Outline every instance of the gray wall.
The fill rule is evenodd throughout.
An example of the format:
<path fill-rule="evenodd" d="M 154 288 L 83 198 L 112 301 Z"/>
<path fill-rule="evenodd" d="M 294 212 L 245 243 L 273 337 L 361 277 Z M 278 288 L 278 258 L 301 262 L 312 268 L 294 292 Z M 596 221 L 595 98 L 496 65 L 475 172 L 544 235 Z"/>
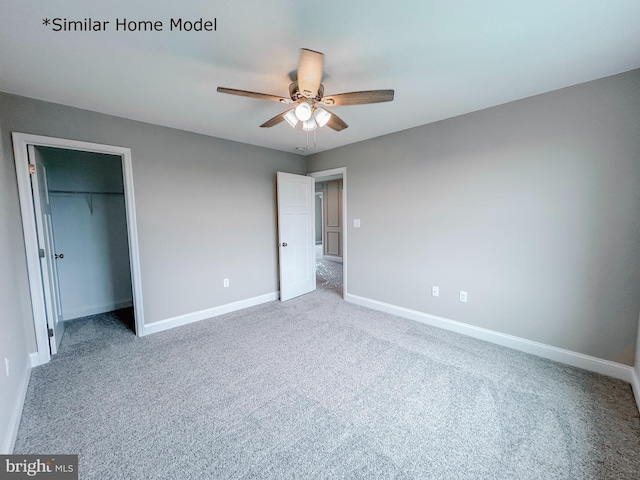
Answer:
<path fill-rule="evenodd" d="M 240 300 L 277 291 L 277 252 L 275 194 L 275 173 L 279 170 L 304 174 L 304 160 L 300 156 L 73 108 L 0 93 L 0 121 L 5 129 L 4 156 L 9 162 L 13 159 L 9 132 L 16 131 L 128 147 L 132 149 L 133 173 L 139 238 L 143 297 L 146 323 L 194 312 Z M 5 207 L 14 210 L 18 208 L 17 195 Z M 222 278 L 230 278 L 233 287 L 222 289 Z"/>
<path fill-rule="evenodd" d="M 8 446 L 6 434 L 11 417 L 17 414 L 17 410 L 21 404 L 21 382 L 25 381 L 29 358 L 28 354 L 35 351 L 35 338 L 32 327 L 29 323 L 31 313 L 28 280 L 26 273 L 23 239 L 19 209 L 17 207 L 17 188 L 13 158 L 7 153 L 12 145 L 7 135 L 8 131 L 0 121 L 0 150 L 2 154 L 0 162 L 0 367 L 0 452 L 7 453 Z M 10 362 L 10 377 L 6 376 L 4 363 L 7 357 Z M 0 104 L 0 116 L 3 108 Z"/>
<path fill-rule="evenodd" d="M 0 139 L 2 157 L 0 161 L 0 299 L 0 372 L 4 371 L 4 356 L 11 358 L 13 372 L 22 370 L 22 375 L 8 377 L 0 373 L 0 433 L 4 437 L 10 413 L 18 404 L 18 382 L 23 379 L 29 352 L 35 352 L 35 345 L 11 137 L 13 131 L 128 147 L 132 149 L 133 172 L 140 248 L 142 286 L 146 323 L 193 312 L 277 291 L 277 248 L 275 194 L 275 175 L 277 170 L 305 174 L 305 160 L 300 156 L 77 109 L 7 94 L 0 93 Z M 231 278 L 231 288 L 222 289 L 222 278 Z"/>
<path fill-rule="evenodd" d="M 629 365 L 634 363 L 640 302 L 640 72 L 637 70 L 321 153 L 306 158 L 308 172 L 346 166 L 348 182 L 348 277 L 349 293 Z M 458 290 L 468 291 L 467 304 L 458 301 Z M 440 298 L 429 295 L 432 284 L 440 286 Z M 362 219 L 362 228 L 352 229 L 352 218 Z"/>

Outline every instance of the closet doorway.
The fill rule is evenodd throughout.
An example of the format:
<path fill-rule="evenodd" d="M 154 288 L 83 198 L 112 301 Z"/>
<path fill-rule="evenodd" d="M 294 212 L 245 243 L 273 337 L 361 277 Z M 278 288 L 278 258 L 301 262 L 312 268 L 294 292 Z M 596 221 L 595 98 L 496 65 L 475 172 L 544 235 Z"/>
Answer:
<path fill-rule="evenodd" d="M 55 246 L 55 256 L 59 287 L 59 295 L 63 322 L 113 311 L 128 309 L 133 306 L 123 179 L 121 156 L 49 147 L 34 147 L 45 168 Z M 121 316 L 128 323 L 134 318 L 128 313 L 123 312 Z M 135 326 L 128 324 L 129 328 L 135 332 Z"/>
<path fill-rule="evenodd" d="M 56 353 L 64 332 L 64 322 L 75 319 L 79 322 L 94 315 L 115 311 L 136 335 L 143 335 L 143 324 L 137 238 L 133 194 L 130 149 L 14 133 L 14 149 L 24 233 L 38 354 L 31 362 L 35 365 L 45 363 Z"/>

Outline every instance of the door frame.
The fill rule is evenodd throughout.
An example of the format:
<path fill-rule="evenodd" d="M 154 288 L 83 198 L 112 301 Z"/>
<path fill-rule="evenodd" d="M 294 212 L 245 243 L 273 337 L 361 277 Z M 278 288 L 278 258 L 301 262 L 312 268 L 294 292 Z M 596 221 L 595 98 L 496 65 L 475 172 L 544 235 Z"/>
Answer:
<path fill-rule="evenodd" d="M 321 245 L 324 252 L 324 241 L 325 243 L 324 236 L 324 204 L 323 199 L 324 195 L 323 192 L 314 191 L 314 196 L 315 194 L 314 201 L 318 196 L 320 200 L 320 207 L 321 231 L 322 235 L 321 240 Z M 317 230 L 315 233 L 317 239 Z M 317 248 L 317 243 L 314 247 Z M 316 223 L 317 225 L 317 218 Z M 316 259 L 317 261 L 317 254 Z"/>
<path fill-rule="evenodd" d="M 144 320 L 137 226 L 135 207 L 131 149 L 122 147 L 24 133 L 12 132 L 13 146 L 24 240 L 35 335 L 36 339 L 37 356 L 33 359 L 32 366 L 44 364 L 51 360 L 48 336 L 42 273 L 40 263 L 38 242 L 28 162 L 28 145 L 50 147 L 116 155 L 122 157 L 122 166 L 131 274 L 136 336 L 144 336 Z"/>
<path fill-rule="evenodd" d="M 347 245 L 348 226 L 347 207 L 347 167 L 339 167 L 337 168 L 313 172 L 306 174 L 314 178 L 316 182 L 331 180 L 341 178 L 343 182 L 342 199 L 342 209 L 343 229 L 342 242 L 343 264 L 343 299 L 347 298 L 348 286 L 348 263 L 347 254 L 348 250 Z"/>

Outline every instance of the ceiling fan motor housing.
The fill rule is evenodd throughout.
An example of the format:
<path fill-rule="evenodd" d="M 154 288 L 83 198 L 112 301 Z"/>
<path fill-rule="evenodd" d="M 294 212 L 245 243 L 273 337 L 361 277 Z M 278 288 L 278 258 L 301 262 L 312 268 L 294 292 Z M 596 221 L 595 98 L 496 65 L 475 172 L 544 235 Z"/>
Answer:
<path fill-rule="evenodd" d="M 298 86 L 298 82 L 294 82 L 289 85 L 289 93 L 292 100 L 297 102 L 298 101 L 304 100 L 321 101 L 324 93 L 324 87 L 321 83 L 319 86 L 318 91 L 315 97 L 307 96 L 301 93 Z"/>

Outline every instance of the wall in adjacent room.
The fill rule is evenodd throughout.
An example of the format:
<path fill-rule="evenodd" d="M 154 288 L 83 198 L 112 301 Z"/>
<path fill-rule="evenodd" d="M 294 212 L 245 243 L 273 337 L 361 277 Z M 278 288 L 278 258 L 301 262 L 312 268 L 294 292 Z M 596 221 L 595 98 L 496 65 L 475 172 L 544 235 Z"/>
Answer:
<path fill-rule="evenodd" d="M 323 237 L 323 255 L 331 258 L 338 259 L 342 259 L 343 231 L 342 207 L 343 181 L 339 179 L 322 182 L 323 192 L 323 224 L 324 228 Z"/>
<path fill-rule="evenodd" d="M 346 166 L 348 178 L 348 294 L 441 317 L 627 365 L 634 365 L 640 300 L 640 70 L 636 70 L 313 155 L 307 158 L 308 172 Z M 468 291 L 468 303 L 459 302 L 459 290 Z M 431 285 L 440 286 L 440 297 L 430 296 Z M 352 228 L 353 218 L 361 218 L 361 228 Z"/>

